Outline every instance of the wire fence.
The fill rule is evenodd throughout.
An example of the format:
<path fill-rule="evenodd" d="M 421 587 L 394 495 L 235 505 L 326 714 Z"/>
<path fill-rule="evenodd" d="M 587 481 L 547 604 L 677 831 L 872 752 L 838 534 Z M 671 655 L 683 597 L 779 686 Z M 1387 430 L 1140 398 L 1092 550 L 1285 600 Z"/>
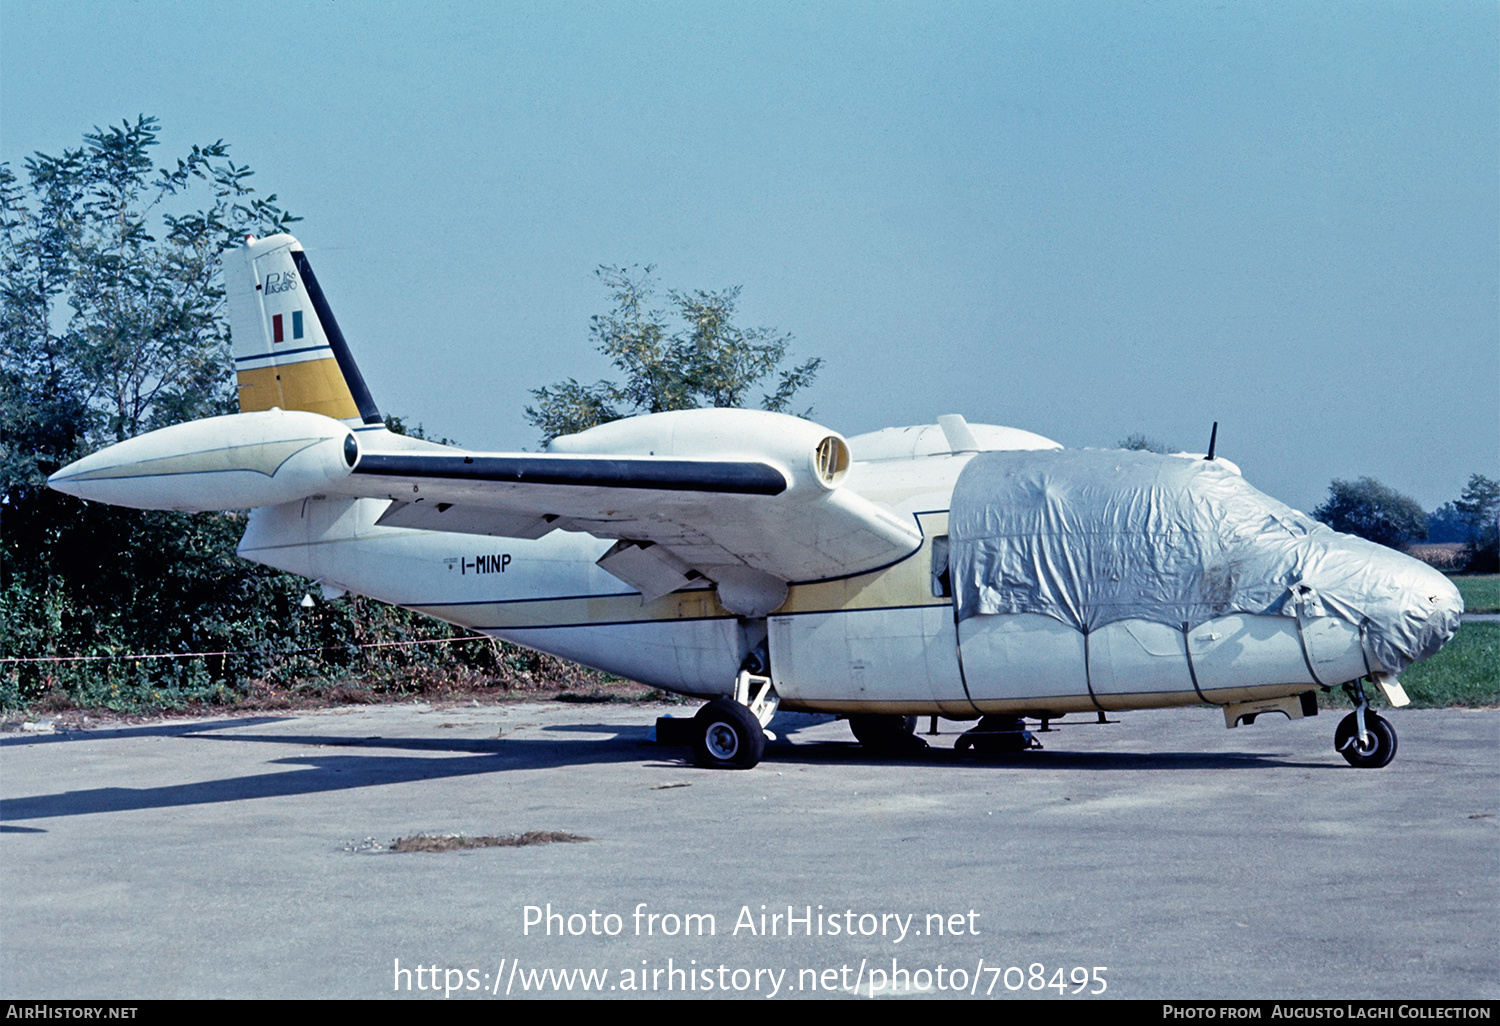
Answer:
<path fill-rule="evenodd" d="M 152 659 L 184 659 L 210 657 L 249 656 L 270 657 L 334 651 L 346 652 L 352 649 L 391 648 L 476 641 L 494 641 L 489 635 L 478 634 L 461 637 L 387 642 L 354 643 L 270 650 L 232 650 L 177 653 L 138 653 L 91 655 L 21 657 L 0 657 L 0 663 L 80 662 L 89 661 L 134 661 Z"/>

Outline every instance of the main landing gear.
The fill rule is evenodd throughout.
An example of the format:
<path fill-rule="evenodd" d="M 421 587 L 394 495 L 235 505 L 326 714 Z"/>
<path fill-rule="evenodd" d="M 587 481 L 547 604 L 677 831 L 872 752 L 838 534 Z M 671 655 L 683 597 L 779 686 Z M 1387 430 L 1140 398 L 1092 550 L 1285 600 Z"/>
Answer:
<path fill-rule="evenodd" d="M 1350 765 L 1359 768 L 1381 768 L 1392 762 L 1397 750 L 1397 735 L 1389 722 L 1370 710 L 1361 680 L 1357 680 L 1344 685 L 1345 690 L 1354 702 L 1356 709 L 1341 721 L 1335 733 L 1334 746 Z"/>
<path fill-rule="evenodd" d="M 852 732 L 863 747 L 875 754 L 888 755 L 908 755 L 928 750 L 928 742 L 915 734 L 918 717 L 892 714 L 856 714 L 846 717 Z M 982 716 L 976 726 L 960 735 L 955 741 L 954 750 L 959 754 L 970 752 L 982 758 L 1011 754 L 1042 747 L 1041 743 L 1025 728 L 1022 717 L 999 715 Z"/>
<path fill-rule="evenodd" d="M 1018 716 L 987 715 L 982 717 L 977 725 L 959 736 L 954 745 L 956 751 L 961 752 L 972 750 L 976 756 L 989 757 L 1018 753 L 1022 751 L 1042 748 L 1041 743 L 1028 731 L 1024 729 L 1024 720 Z"/>
<path fill-rule="evenodd" d="M 849 726 L 857 741 L 873 753 L 889 755 L 910 754 L 928 749 L 928 743 L 915 734 L 918 717 L 889 714 L 856 714 L 848 717 Z"/>
<path fill-rule="evenodd" d="M 754 767 L 762 758 L 766 741 L 775 737 L 765 728 L 774 715 L 779 702 L 770 679 L 742 671 L 737 678 L 733 696 L 713 699 L 698 712 L 693 721 L 693 746 L 697 764 L 705 768 L 748 769 Z"/>

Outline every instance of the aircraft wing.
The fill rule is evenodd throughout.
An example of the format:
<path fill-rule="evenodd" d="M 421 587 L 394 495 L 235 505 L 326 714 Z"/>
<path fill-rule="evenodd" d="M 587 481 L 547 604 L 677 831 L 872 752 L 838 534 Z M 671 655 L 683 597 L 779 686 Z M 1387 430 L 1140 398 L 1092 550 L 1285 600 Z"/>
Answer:
<path fill-rule="evenodd" d="M 921 545 L 921 534 L 914 522 L 871 500 L 839 488 L 820 487 L 770 462 L 751 459 L 691 459 L 634 455 L 399 453 L 367 452 L 335 490 L 342 494 L 394 500 L 379 521 L 380 525 L 533 539 L 559 528 L 620 540 L 599 564 L 640 590 L 647 600 L 680 587 L 701 575 L 719 582 L 743 567 L 787 583 L 862 572 L 897 560 Z"/>
<path fill-rule="evenodd" d="M 724 606 L 741 615 L 763 615 L 785 600 L 786 584 L 862 572 L 902 559 L 922 543 L 916 522 L 842 486 L 852 459 L 843 438 L 803 419 L 762 411 L 711 409 L 666 412 L 614 422 L 555 439 L 549 453 L 483 453 L 413 441 L 381 431 L 366 431 L 362 441 L 344 423 L 317 413 L 273 408 L 175 425 L 118 443 L 61 469 L 48 480 L 52 487 L 88 499 L 141 508 L 199 510 L 272 506 L 319 494 L 392 500 L 378 522 L 391 527 L 536 539 L 555 529 L 578 531 L 620 542 L 598 561 L 602 568 L 639 590 L 647 602 L 704 577 L 714 582 Z"/>

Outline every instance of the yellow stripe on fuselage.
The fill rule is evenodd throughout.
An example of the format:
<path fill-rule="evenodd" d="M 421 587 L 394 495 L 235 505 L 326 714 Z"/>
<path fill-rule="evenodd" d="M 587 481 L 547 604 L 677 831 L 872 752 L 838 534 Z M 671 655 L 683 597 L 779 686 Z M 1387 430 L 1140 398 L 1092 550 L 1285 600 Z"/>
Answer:
<path fill-rule="evenodd" d="M 454 605 L 434 604 L 408 607 L 427 615 L 471 627 L 527 628 L 621 623 L 730 618 L 734 616 L 722 607 L 712 589 L 702 588 L 674 593 L 643 606 L 639 594 L 624 594 Z"/>
<path fill-rule="evenodd" d="M 335 359 L 331 358 L 310 360 L 237 371 L 240 412 L 258 412 L 276 408 L 313 412 L 336 419 L 358 418 L 359 411 Z"/>

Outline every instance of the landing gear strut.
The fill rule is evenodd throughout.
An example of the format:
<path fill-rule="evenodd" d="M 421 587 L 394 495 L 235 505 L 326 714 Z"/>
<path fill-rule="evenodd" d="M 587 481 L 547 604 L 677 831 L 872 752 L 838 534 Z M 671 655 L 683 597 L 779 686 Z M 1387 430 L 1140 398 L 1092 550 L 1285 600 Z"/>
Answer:
<path fill-rule="evenodd" d="M 1343 686 L 1355 704 L 1355 710 L 1341 721 L 1335 733 L 1334 746 L 1350 765 L 1359 768 L 1381 768 L 1392 762 L 1397 749 L 1397 737 L 1393 727 L 1385 720 L 1369 709 L 1369 704 L 1363 689 L 1363 681 L 1357 680 Z"/>

